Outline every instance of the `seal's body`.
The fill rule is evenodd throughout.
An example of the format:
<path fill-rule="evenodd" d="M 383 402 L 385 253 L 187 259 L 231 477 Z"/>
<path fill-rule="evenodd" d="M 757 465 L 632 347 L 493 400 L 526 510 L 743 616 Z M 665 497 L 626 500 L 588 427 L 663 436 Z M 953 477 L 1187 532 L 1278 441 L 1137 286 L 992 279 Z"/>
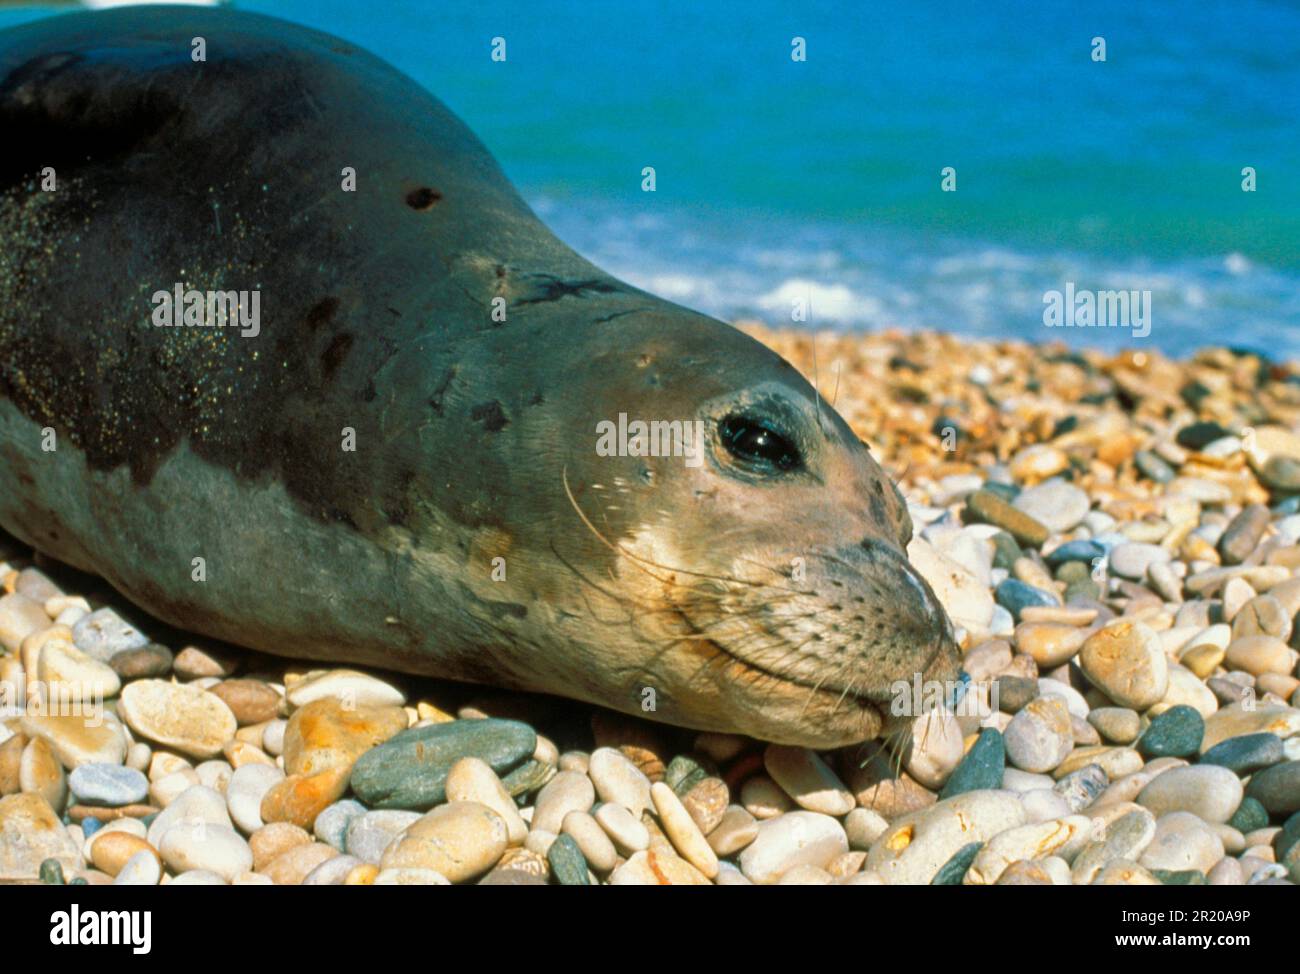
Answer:
<path fill-rule="evenodd" d="M 860 442 L 788 363 L 729 326 L 632 289 L 571 252 L 536 219 L 474 136 L 439 102 L 386 64 L 340 40 L 265 17 L 227 11 L 140 9 L 52 18 L 0 33 L 0 253 L 0 525 L 49 555 L 102 576 L 136 604 L 174 625 L 280 655 L 353 662 L 576 697 L 679 724 L 825 746 L 874 737 L 893 681 L 955 674 L 955 656 L 941 608 L 902 554 L 911 528 L 899 495 Z M 703 432 L 674 457 L 637 442 L 598 450 L 599 433 L 621 417 Z M 227 295 L 244 317 L 223 328 L 190 293 Z"/>

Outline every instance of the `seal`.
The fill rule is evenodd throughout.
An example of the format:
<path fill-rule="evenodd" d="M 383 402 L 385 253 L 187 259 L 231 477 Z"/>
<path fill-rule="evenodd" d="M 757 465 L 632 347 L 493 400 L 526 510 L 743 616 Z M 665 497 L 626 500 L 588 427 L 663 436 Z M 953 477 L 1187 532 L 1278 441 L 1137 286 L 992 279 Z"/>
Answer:
<path fill-rule="evenodd" d="M 902 497 L 851 429 L 786 361 L 729 325 L 666 302 L 613 278 L 568 249 L 530 211 L 477 138 L 438 101 L 389 65 L 339 39 L 266 17 L 227 10 L 138 8 L 49 18 L 0 33 L 0 194 L 0 526 L 40 551 L 105 579 L 135 605 L 174 626 L 278 655 L 347 662 L 566 696 L 688 727 L 748 734 L 769 741 L 827 747 L 876 737 L 896 680 L 955 678 L 958 656 L 943 609 L 904 553 L 912 529 Z"/>

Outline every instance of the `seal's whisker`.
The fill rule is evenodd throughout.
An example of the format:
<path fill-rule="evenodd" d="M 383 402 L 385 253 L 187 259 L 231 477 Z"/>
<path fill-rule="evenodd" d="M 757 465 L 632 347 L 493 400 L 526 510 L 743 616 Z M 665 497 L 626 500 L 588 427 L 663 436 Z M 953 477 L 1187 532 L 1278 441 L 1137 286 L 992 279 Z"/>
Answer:
<path fill-rule="evenodd" d="M 905 754 L 910 747 L 912 732 L 910 722 L 909 724 L 885 736 L 886 742 L 890 745 L 892 753 L 890 764 L 891 772 L 895 779 L 901 777 Z"/>
<path fill-rule="evenodd" d="M 855 684 L 856 681 L 851 680 L 846 684 L 845 688 L 837 702 L 834 709 L 838 711 L 838 708 L 844 701 L 850 693 Z"/>
<path fill-rule="evenodd" d="M 802 719 L 807 709 L 820 690 L 822 683 L 824 683 L 827 677 L 823 676 L 809 689 L 799 713 L 800 719 Z"/>
<path fill-rule="evenodd" d="M 819 428 L 825 436 L 826 432 L 821 408 L 820 385 L 819 370 L 817 354 L 817 336 L 815 331 L 811 337 L 812 349 L 812 355 L 814 371 L 813 384 L 815 399 L 815 411 Z"/>
<path fill-rule="evenodd" d="M 584 523 L 600 541 L 612 550 L 626 557 L 653 577 L 669 585 L 673 580 L 659 577 L 644 567 L 648 565 L 661 570 L 692 577 L 722 582 L 728 584 L 758 587 L 764 584 L 735 577 L 697 571 L 676 566 L 665 565 L 643 557 L 609 540 L 595 527 L 577 502 L 567 481 L 567 466 L 562 471 L 562 480 L 566 495 L 572 507 Z"/>

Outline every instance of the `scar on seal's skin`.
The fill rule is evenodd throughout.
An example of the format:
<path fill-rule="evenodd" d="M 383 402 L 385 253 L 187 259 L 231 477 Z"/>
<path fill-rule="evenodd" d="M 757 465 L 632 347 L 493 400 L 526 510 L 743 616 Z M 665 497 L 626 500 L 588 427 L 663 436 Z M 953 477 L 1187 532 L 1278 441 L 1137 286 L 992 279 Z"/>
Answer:
<path fill-rule="evenodd" d="M 457 369 L 453 367 L 446 370 L 428 402 L 435 415 L 442 416 L 444 412 L 443 404 L 446 393 L 457 373 Z"/>
<path fill-rule="evenodd" d="M 516 302 L 516 306 L 523 306 L 559 300 L 565 296 L 582 297 L 585 292 L 612 293 L 621 289 L 609 281 L 598 280 L 566 281 L 551 275 L 535 275 L 548 279 L 539 286 L 539 293 Z"/>
<path fill-rule="evenodd" d="M 340 302 L 336 296 L 329 296 L 320 300 L 309 309 L 305 319 L 306 326 L 313 332 L 332 320 L 338 309 Z"/>
<path fill-rule="evenodd" d="M 321 356 L 321 360 L 326 379 L 331 378 L 345 359 L 354 341 L 353 336 L 346 332 L 339 332 L 332 340 Z"/>
<path fill-rule="evenodd" d="M 494 400 L 474 406 L 471 412 L 471 419 L 478 422 L 482 422 L 485 430 L 492 433 L 498 432 L 508 426 L 509 422 L 499 401 Z"/>
<path fill-rule="evenodd" d="M 429 209 L 436 203 L 442 199 L 442 194 L 438 191 L 429 187 L 420 187 L 409 192 L 405 198 L 406 204 L 412 209 L 419 211 L 424 211 Z"/>

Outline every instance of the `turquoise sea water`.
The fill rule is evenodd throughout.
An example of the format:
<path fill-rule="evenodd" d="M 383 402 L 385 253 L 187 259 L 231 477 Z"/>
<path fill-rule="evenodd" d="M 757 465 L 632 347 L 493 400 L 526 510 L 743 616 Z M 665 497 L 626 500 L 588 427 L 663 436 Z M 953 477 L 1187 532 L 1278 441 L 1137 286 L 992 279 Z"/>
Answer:
<path fill-rule="evenodd" d="M 788 324 L 793 300 L 810 300 L 812 326 L 841 328 L 932 327 L 972 334 L 1116 346 L 1151 344 L 1177 354 L 1214 341 L 1300 356 L 1300 5 L 1292 2 L 1009 2 L 654 2 L 650 0 L 424 0 L 249 0 L 236 4 L 337 33 L 383 56 L 432 90 L 476 131 L 545 220 L 569 243 L 608 270 L 667 297 L 723 317 L 753 316 Z M 1043 323 L 1044 293 L 1076 288 L 1151 290 L 1150 336 L 1138 339 L 1129 329 L 1048 329 Z M 957 192 L 940 192 L 941 169 L 956 169 Z M 807 61 L 791 60 L 791 38 L 806 38 Z M 1091 60 L 1093 37 L 1106 39 L 1106 62 Z M 656 170 L 656 192 L 641 191 L 644 166 Z M 506 61 L 490 58 L 493 37 L 506 39 Z M 1242 170 L 1257 172 L 1257 192 L 1242 192 Z M 35 13 L 5 11 L 0 25 Z"/>

